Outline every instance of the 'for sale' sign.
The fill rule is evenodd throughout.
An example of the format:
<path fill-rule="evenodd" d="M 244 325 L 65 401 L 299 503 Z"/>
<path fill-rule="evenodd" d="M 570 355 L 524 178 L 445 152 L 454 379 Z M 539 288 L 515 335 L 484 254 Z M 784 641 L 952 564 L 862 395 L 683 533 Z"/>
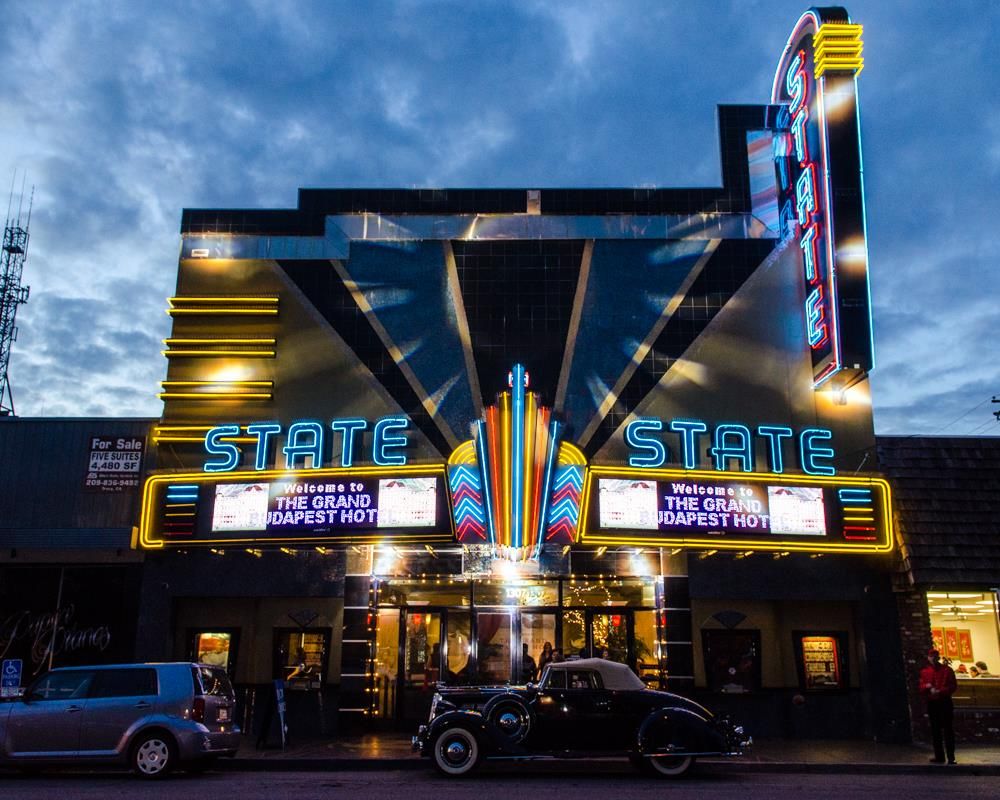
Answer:
<path fill-rule="evenodd" d="M 138 488 L 140 480 L 145 437 L 123 437 L 91 436 L 87 472 L 85 482 L 85 491 L 117 493 Z"/>

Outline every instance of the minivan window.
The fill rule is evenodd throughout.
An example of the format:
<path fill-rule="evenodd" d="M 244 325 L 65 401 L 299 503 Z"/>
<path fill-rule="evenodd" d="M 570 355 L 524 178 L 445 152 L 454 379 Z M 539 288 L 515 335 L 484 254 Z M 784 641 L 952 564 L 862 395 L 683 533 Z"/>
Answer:
<path fill-rule="evenodd" d="M 234 693 L 228 675 L 224 669 L 213 667 L 194 667 L 192 671 L 195 682 L 196 693 L 200 690 L 200 694 L 211 696 L 220 696 L 231 697 Z"/>
<path fill-rule="evenodd" d="M 31 701 L 42 701 L 80 699 L 87 697 L 87 691 L 93 676 L 93 672 L 86 670 L 73 670 L 64 672 L 53 672 L 43 676 L 26 692 L 26 698 Z"/>
<path fill-rule="evenodd" d="M 155 670 L 150 668 L 130 668 L 126 669 L 97 670 L 89 695 L 92 698 L 131 697 L 157 695 L 157 679 Z"/>

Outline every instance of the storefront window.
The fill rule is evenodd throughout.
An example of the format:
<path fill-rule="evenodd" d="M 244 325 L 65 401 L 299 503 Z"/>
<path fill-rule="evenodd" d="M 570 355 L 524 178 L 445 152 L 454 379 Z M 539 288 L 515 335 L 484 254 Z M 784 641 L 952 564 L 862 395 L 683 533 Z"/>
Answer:
<path fill-rule="evenodd" d="M 586 617 L 584 609 L 568 609 L 563 611 L 562 622 L 562 645 L 563 657 L 568 658 L 575 656 L 588 657 L 586 635 Z"/>
<path fill-rule="evenodd" d="M 468 684 L 472 682 L 473 678 L 471 667 L 471 620 L 469 612 L 449 612 L 447 622 L 447 672 L 445 676 L 446 682 L 450 684 Z"/>
<path fill-rule="evenodd" d="M 654 585 L 652 581 L 635 580 L 593 579 L 582 578 L 563 582 L 563 605 L 567 607 L 596 606 L 619 606 L 624 607 L 655 606 Z"/>
<path fill-rule="evenodd" d="M 521 682 L 536 681 L 540 678 L 542 669 L 544 665 L 543 654 L 548 644 L 548 659 L 551 660 L 551 652 L 555 645 L 556 639 L 556 614 L 549 613 L 521 612 L 522 667 L 521 672 Z M 524 653 L 529 657 L 524 659 Z"/>
<path fill-rule="evenodd" d="M 399 657 L 400 611 L 394 610 L 379 610 L 376 640 L 376 652 L 374 670 L 374 702 L 376 715 L 382 718 L 394 718 L 396 710 L 396 699 Z"/>
<path fill-rule="evenodd" d="M 409 612 L 406 616 L 406 633 L 404 641 L 405 679 L 407 688 L 417 688 L 423 691 L 431 690 L 440 677 L 441 646 L 440 637 L 440 615 L 431 613 Z"/>
<path fill-rule="evenodd" d="M 503 684 L 511 681 L 511 614 L 507 612 L 478 612 L 477 617 L 477 654 L 479 679 L 482 684 Z"/>
<path fill-rule="evenodd" d="M 592 618 L 594 656 L 625 664 L 627 658 L 627 620 L 625 614 L 594 614 Z"/>
<path fill-rule="evenodd" d="M 193 660 L 198 663 L 221 667 L 232 673 L 235 666 L 238 632 L 233 630 L 217 630 L 213 631 L 193 631 L 191 651 Z"/>
<path fill-rule="evenodd" d="M 470 603 L 470 587 L 467 581 L 444 578 L 407 581 L 387 581 L 380 583 L 378 601 L 380 606 L 461 606 L 468 607 Z"/>
<path fill-rule="evenodd" d="M 804 691 L 817 692 L 843 689 L 847 687 L 847 635 L 843 632 L 824 633 L 802 632 L 794 632 L 793 636 L 800 686 Z"/>
<path fill-rule="evenodd" d="M 286 681 L 286 687 L 290 690 L 319 689 L 322 684 L 326 671 L 330 640 L 330 629 L 275 629 L 276 658 L 275 677 Z"/>
<path fill-rule="evenodd" d="M 634 616 L 634 653 L 636 672 L 648 685 L 659 686 L 660 676 L 656 629 L 656 611 L 635 611 Z"/>
<path fill-rule="evenodd" d="M 706 676 L 709 690 L 727 693 L 743 693 L 757 690 L 761 687 L 760 640 L 760 630 L 730 630 L 702 629 L 701 633 Z"/>
<path fill-rule="evenodd" d="M 955 671 L 959 682 L 954 698 L 956 705 L 979 706 L 1000 706 L 1000 635 L 996 594 L 990 590 L 983 591 L 929 592 L 927 596 L 933 644 Z"/>
<path fill-rule="evenodd" d="M 408 611 L 405 616 L 406 620 L 404 642 L 404 697 L 403 719 L 427 718 L 434 688 L 440 679 L 441 649 L 441 614 L 418 611 Z"/>

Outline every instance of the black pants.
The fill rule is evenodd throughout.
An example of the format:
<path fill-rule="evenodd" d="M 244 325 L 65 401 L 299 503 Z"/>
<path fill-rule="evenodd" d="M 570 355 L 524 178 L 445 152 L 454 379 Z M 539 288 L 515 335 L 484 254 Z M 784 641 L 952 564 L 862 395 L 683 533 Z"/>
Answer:
<path fill-rule="evenodd" d="M 951 697 L 927 701 L 927 707 L 930 723 L 935 756 L 937 760 L 943 761 L 946 754 L 949 761 L 953 761 L 955 757 L 955 742 L 953 724 L 953 703 Z"/>

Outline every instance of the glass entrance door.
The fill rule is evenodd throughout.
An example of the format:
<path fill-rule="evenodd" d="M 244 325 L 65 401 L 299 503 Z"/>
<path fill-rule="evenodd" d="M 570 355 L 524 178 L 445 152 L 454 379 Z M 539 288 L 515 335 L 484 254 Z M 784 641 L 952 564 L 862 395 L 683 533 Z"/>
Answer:
<path fill-rule="evenodd" d="M 511 681 L 512 663 L 512 613 L 505 611 L 482 611 L 477 613 L 477 621 L 476 648 L 478 681 L 483 684 L 504 684 Z"/>
<path fill-rule="evenodd" d="M 407 611 L 405 617 L 404 651 L 402 667 L 403 679 L 403 703 L 402 716 L 406 719 L 427 718 L 435 685 L 441 678 L 442 649 L 441 636 L 441 615 L 437 613 Z"/>
<path fill-rule="evenodd" d="M 520 640 L 519 661 L 516 671 L 520 683 L 535 682 L 540 678 L 545 665 L 551 661 L 553 651 L 557 643 L 557 614 L 552 612 L 521 611 L 520 616 L 519 636 Z"/>
<path fill-rule="evenodd" d="M 620 663 L 630 663 L 630 643 L 631 611 L 617 611 L 611 612 L 589 612 L 589 640 L 591 656 L 602 658 Z"/>

